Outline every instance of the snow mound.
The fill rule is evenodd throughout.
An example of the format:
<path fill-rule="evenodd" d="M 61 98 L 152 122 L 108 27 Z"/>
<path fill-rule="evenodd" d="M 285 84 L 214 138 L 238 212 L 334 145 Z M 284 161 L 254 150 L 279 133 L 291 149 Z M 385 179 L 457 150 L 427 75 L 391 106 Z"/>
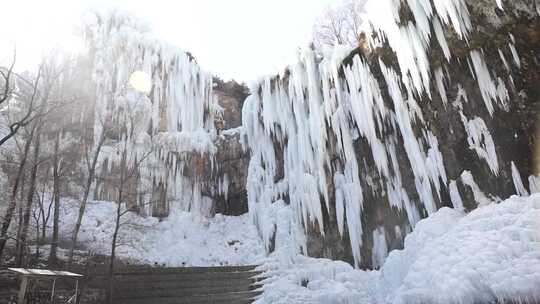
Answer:
<path fill-rule="evenodd" d="M 257 303 L 443 303 L 494 303 L 498 301 L 509 300 L 527 303 L 540 301 L 540 215 L 540 195 L 536 194 L 529 197 L 512 197 L 498 204 L 493 203 L 477 209 L 468 214 L 452 209 L 444 208 L 418 223 L 413 232 L 405 238 L 405 249 L 391 252 L 380 271 L 366 271 L 356 270 L 342 262 L 296 256 L 295 266 L 285 268 L 270 260 L 262 267 L 270 277 L 264 288 L 265 293 Z"/>
<path fill-rule="evenodd" d="M 197 214 L 179 211 L 173 211 L 168 218 L 161 220 L 151 217 L 141 217 L 135 214 L 128 213 L 121 220 L 122 224 L 118 244 L 118 257 L 141 263 L 165 265 L 171 267 L 194 266 L 246 265 L 254 264 L 265 257 L 265 250 L 256 230 L 249 220 L 247 215 L 235 217 L 218 214 L 213 218 L 206 218 Z M 89 202 L 86 211 L 79 236 L 80 243 L 94 253 L 110 255 L 112 235 L 114 230 L 114 220 L 116 213 L 116 204 L 112 202 L 98 202 Z M 63 211 L 61 227 L 64 235 L 69 235 L 73 229 L 79 204 L 75 202 L 65 202 L 66 207 Z"/>

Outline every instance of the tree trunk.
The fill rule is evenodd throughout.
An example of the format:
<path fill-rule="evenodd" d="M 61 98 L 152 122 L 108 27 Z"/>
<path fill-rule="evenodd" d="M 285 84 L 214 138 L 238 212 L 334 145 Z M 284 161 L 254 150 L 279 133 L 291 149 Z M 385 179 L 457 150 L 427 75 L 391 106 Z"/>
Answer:
<path fill-rule="evenodd" d="M 45 208 L 45 204 L 44 192 L 43 192 L 40 198 L 40 212 L 42 217 L 41 228 L 41 241 L 43 245 L 44 243 L 46 238 L 46 234 L 48 219 L 50 212 L 51 202 L 49 205 L 48 209 L 48 213 L 46 216 Z M 48 173 L 46 177 L 47 179 L 49 178 Z"/>
<path fill-rule="evenodd" d="M 19 191 L 18 210 L 17 216 L 18 218 L 17 227 L 16 240 L 16 244 L 15 248 L 19 248 L 20 239 L 23 223 L 24 205 L 26 192 L 25 188 L 26 184 L 26 172 L 23 172 L 22 178 L 21 181 L 21 186 Z"/>
<path fill-rule="evenodd" d="M 40 244 L 41 240 L 40 235 L 40 226 L 41 210 L 36 217 L 35 212 L 34 213 L 34 217 L 36 225 L 36 248 L 35 255 L 36 259 L 39 259 L 40 251 Z"/>
<path fill-rule="evenodd" d="M 105 132 L 103 128 L 100 138 L 93 156 L 92 162 L 89 167 L 87 179 L 83 196 L 79 210 L 78 216 L 72 236 L 71 243 L 68 260 L 68 266 L 72 265 L 74 251 L 77 241 L 78 234 L 80 229 L 85 210 L 89 195 L 91 186 L 95 176 L 95 171 L 97 164 L 98 158 L 102 147 L 105 140 Z"/>
<path fill-rule="evenodd" d="M 42 244 L 44 244 L 46 239 L 46 231 L 47 221 L 44 210 L 43 209 L 42 216 L 42 223 L 41 234 L 41 240 Z"/>
<path fill-rule="evenodd" d="M 127 168 L 127 147 L 124 147 L 120 167 L 120 178 L 118 194 L 117 203 L 117 210 L 115 222 L 115 229 L 113 235 L 111 247 L 111 253 L 109 267 L 109 282 L 108 299 L 109 304 L 113 304 L 114 278 L 114 267 L 116 248 L 118 234 L 120 227 L 120 221 L 122 214 L 121 209 L 121 205 L 123 200 L 125 179 L 126 175 Z"/>
<path fill-rule="evenodd" d="M 49 259 L 49 265 L 55 265 L 57 262 L 57 251 L 59 234 L 60 200 L 60 187 L 59 164 L 59 157 L 58 153 L 59 149 L 59 142 L 60 138 L 59 133 L 56 136 L 54 149 L 53 166 L 53 191 L 54 203 L 53 226 L 53 230 L 52 237 L 50 254 Z"/>
<path fill-rule="evenodd" d="M 26 253 L 26 240 L 27 238 L 30 219 L 35 191 L 37 173 L 39 165 L 40 136 L 39 132 L 38 130 L 34 147 L 33 164 L 31 173 L 27 199 L 23 217 L 23 224 L 20 237 L 19 238 L 19 245 L 17 249 L 16 262 L 17 267 L 24 266 L 24 257 Z"/>
<path fill-rule="evenodd" d="M 108 294 L 109 304 L 113 304 L 114 277 L 114 266 L 116 250 L 117 239 L 120 226 L 121 213 L 121 209 L 122 189 L 120 189 L 119 194 L 119 198 L 117 206 L 117 211 L 115 225 L 115 229 L 113 235 L 111 247 L 111 253 L 109 265 L 109 287 Z"/>
<path fill-rule="evenodd" d="M 1 266 L 2 255 L 8 238 L 7 234 L 16 208 L 18 188 L 21 183 L 22 177 L 23 176 L 28 154 L 31 144 L 34 130 L 32 130 L 25 144 L 24 151 L 19 166 L 13 187 L 8 207 L 2 223 L 0 234 L 0 264 Z"/>

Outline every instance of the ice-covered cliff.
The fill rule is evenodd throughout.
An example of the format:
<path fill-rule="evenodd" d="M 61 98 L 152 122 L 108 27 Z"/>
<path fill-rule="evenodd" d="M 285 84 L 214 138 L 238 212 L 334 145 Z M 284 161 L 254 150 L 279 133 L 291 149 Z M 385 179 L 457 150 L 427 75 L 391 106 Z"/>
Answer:
<path fill-rule="evenodd" d="M 406 1 L 379 0 L 366 2 L 365 12 L 371 28 L 371 50 L 335 48 L 320 56 L 308 48 L 299 53 L 297 62 L 276 76 L 265 77 L 253 85 L 243 110 L 244 141 L 251 154 L 247 187 L 250 213 L 269 249 L 273 249 L 284 234 L 292 241 L 290 248 L 313 256 L 343 259 L 362 267 L 379 266 L 389 250 L 402 247 L 404 236 L 412 230 L 417 222 L 444 206 L 470 210 L 490 201 L 538 190 L 532 160 L 538 97 L 538 78 L 539 17 L 534 5 L 526 1 L 442 1 L 412 0 Z"/>

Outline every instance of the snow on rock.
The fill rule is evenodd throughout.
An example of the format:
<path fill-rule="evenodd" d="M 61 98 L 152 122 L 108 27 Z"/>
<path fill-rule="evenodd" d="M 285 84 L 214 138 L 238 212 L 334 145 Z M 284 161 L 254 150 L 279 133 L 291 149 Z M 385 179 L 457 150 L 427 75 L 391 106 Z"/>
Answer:
<path fill-rule="evenodd" d="M 248 265 L 255 264 L 265 256 L 264 246 L 260 239 L 256 229 L 250 222 L 247 215 L 235 217 L 225 216 L 219 214 L 212 218 L 207 218 L 196 213 L 192 213 L 175 210 L 168 217 L 161 220 L 153 217 L 141 217 L 132 213 L 126 214 L 121 220 L 122 224 L 119 237 L 117 253 L 119 258 L 129 259 L 137 263 L 156 264 L 172 267 L 191 266 Z M 80 243 L 88 250 L 97 253 L 106 255 L 110 254 L 111 241 L 114 228 L 114 219 L 116 212 L 116 204 L 112 202 L 96 201 L 88 204 L 79 236 Z M 61 216 L 61 234 L 70 235 L 75 222 L 78 204 L 73 201 L 66 201 Z"/>
<path fill-rule="evenodd" d="M 380 271 L 366 271 L 356 270 L 344 262 L 296 256 L 294 265 L 285 267 L 276 262 L 277 252 L 261 267 L 269 277 L 264 287 L 264 293 L 257 303 L 407 303 L 491 303 L 509 299 L 526 303 L 535 303 L 540 300 L 540 213 L 540 194 L 535 194 L 529 197 L 512 197 L 500 203 L 492 203 L 474 210 L 468 214 L 453 209 L 443 208 L 417 223 L 414 231 L 405 238 L 405 249 L 391 251 Z"/>

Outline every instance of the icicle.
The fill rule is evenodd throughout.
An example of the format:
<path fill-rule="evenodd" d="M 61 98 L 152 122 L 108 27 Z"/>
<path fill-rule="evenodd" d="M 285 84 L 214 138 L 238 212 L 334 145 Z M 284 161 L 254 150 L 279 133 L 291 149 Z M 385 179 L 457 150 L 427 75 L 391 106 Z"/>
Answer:
<path fill-rule="evenodd" d="M 484 121 L 480 117 L 476 117 L 472 120 L 468 120 L 461 111 L 462 121 L 468 136 L 469 149 L 475 150 L 478 156 L 486 161 L 491 170 L 493 174 L 498 175 L 499 169 L 498 160 L 494 142 L 492 137 Z"/>
<path fill-rule="evenodd" d="M 536 193 L 540 193 L 540 177 L 538 176 L 530 175 L 528 179 L 529 183 L 529 187 L 531 194 Z"/>
<path fill-rule="evenodd" d="M 415 176 L 415 185 L 422 202 L 426 208 L 429 214 L 436 211 L 436 208 L 432 192 L 430 181 L 437 185 L 439 182 L 438 176 L 435 180 L 434 175 L 430 175 L 427 167 L 426 156 L 416 137 L 412 128 L 410 115 L 402 96 L 395 71 L 388 68 L 380 61 L 378 61 L 388 86 L 389 94 L 393 101 L 396 113 L 396 121 L 403 137 L 404 145 L 408 157 L 412 165 L 412 170 Z M 431 170 L 433 172 L 438 170 Z"/>
<path fill-rule="evenodd" d="M 514 162 L 512 161 L 511 163 L 512 177 L 515 189 L 517 194 L 521 196 L 527 196 L 530 194 L 529 193 L 524 186 L 519 171 L 516 166 Z"/>
<path fill-rule="evenodd" d="M 514 45 L 515 42 L 511 43 L 509 45 L 514 62 L 518 68 L 521 68 L 521 62 L 518 54 L 516 49 Z M 514 41 L 512 34 L 509 35 L 512 37 L 512 41 Z"/>
<path fill-rule="evenodd" d="M 486 205 L 492 202 L 493 200 L 488 198 L 480 189 L 478 185 L 476 183 L 470 171 L 463 171 L 461 175 L 461 179 L 463 183 L 464 184 L 470 187 L 473 192 L 474 198 L 476 202 L 477 202 L 479 206 Z"/>
<path fill-rule="evenodd" d="M 509 73 L 510 69 L 510 68 L 508 63 L 504 55 L 504 54 L 501 49 L 498 49 L 499 57 L 500 55 L 501 61 L 502 61 L 505 68 Z"/>
<path fill-rule="evenodd" d="M 470 58 L 471 58 L 479 88 L 485 104 L 488 111 L 490 115 L 493 115 L 494 110 L 492 102 L 497 100 L 497 88 L 491 77 L 488 67 L 483 58 L 483 54 L 478 51 L 474 50 L 470 52 Z"/>
<path fill-rule="evenodd" d="M 376 269 L 380 268 L 383 265 L 388 253 L 388 247 L 386 241 L 386 234 L 384 226 L 378 226 L 373 232 L 373 238 L 372 261 L 372 267 Z"/>
<path fill-rule="evenodd" d="M 440 67 L 435 70 L 435 78 L 438 90 L 444 105 L 446 108 L 448 101 L 448 99 L 445 86 L 444 83 L 444 75 L 442 69 Z"/>
<path fill-rule="evenodd" d="M 449 189 L 451 201 L 454 208 L 454 209 L 459 210 L 464 210 L 464 207 L 463 202 L 456 183 L 454 180 L 451 180 L 449 185 Z"/>

